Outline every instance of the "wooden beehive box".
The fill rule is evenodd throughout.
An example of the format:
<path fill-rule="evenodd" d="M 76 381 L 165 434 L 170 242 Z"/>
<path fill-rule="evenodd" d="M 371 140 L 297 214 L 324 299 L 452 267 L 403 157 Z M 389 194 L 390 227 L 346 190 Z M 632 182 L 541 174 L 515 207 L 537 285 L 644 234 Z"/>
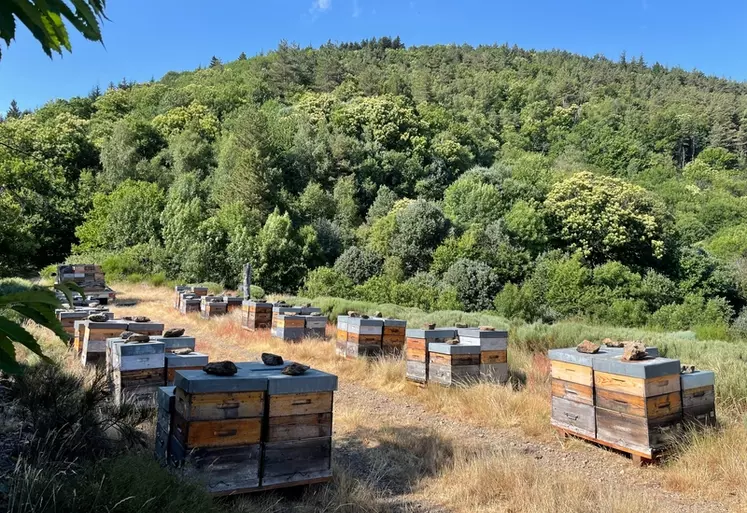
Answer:
<path fill-rule="evenodd" d="M 270 329 L 272 324 L 273 306 L 271 303 L 249 300 L 242 301 L 242 327 L 250 331 L 256 331 L 260 329 Z"/>
<path fill-rule="evenodd" d="M 164 330 L 164 323 L 148 322 L 136 322 L 130 321 L 128 324 L 126 329 L 135 333 L 156 337 L 160 337 Z"/>
<path fill-rule="evenodd" d="M 374 357 L 381 354 L 384 323 L 383 319 L 355 317 L 349 317 L 347 321 L 347 342 L 346 357 L 352 359 L 362 357 Z"/>
<path fill-rule="evenodd" d="M 174 299 L 174 308 L 178 310 L 180 310 L 180 303 L 182 295 L 182 293 L 190 289 L 189 288 L 189 287 L 185 285 L 178 285 L 174 287 L 175 298 Z"/>
<path fill-rule="evenodd" d="M 94 314 L 102 314 L 106 315 L 108 319 L 113 319 L 113 313 L 106 310 L 98 310 L 90 308 L 77 308 L 73 310 L 59 309 L 55 310 L 56 317 L 62 325 L 65 332 L 69 334 L 73 339 L 75 332 L 75 321 L 87 320 L 88 316 Z"/>
<path fill-rule="evenodd" d="M 149 336 L 152 341 L 156 341 L 164 343 L 165 347 L 165 352 L 172 352 L 181 349 L 190 349 L 194 352 L 196 345 L 196 339 L 191 336 L 184 335 L 177 337 L 165 337 L 162 335 Z"/>
<path fill-rule="evenodd" d="M 383 318 L 382 353 L 393 355 L 401 354 L 404 349 L 406 340 L 407 322 L 404 320 L 389 318 Z"/>
<path fill-rule="evenodd" d="M 106 357 L 106 339 L 117 337 L 124 331 L 128 329 L 128 321 L 120 320 L 112 320 L 101 322 L 87 320 L 78 322 L 79 337 L 82 329 L 81 356 L 81 361 L 83 365 L 104 365 Z"/>
<path fill-rule="evenodd" d="M 428 382 L 432 382 L 447 386 L 455 385 L 479 379 L 480 375 L 480 346 L 475 344 L 459 344 L 453 345 L 445 343 L 428 343 L 429 356 L 428 365 Z"/>
<path fill-rule="evenodd" d="M 305 321 L 304 317 L 296 314 L 277 314 L 273 313 L 271 336 L 287 341 L 291 341 L 296 342 L 300 341 L 304 338 L 305 330 Z"/>
<path fill-rule="evenodd" d="M 184 355 L 165 352 L 165 365 L 166 385 L 174 385 L 176 371 L 181 370 L 201 370 L 208 362 L 209 356 L 202 353 L 194 352 Z"/>
<path fill-rule="evenodd" d="M 203 296 L 201 299 L 200 313 L 202 318 L 208 319 L 215 316 L 224 315 L 227 313 L 227 303 L 223 302 L 221 298 L 213 296 Z"/>
<path fill-rule="evenodd" d="M 345 315 L 339 315 L 337 319 L 335 349 L 336 354 L 341 357 L 346 357 L 347 349 L 347 334 L 349 316 Z"/>
<path fill-rule="evenodd" d="M 651 458 L 672 443 L 671 437 L 682 424 L 682 401 L 680 379 L 680 361 L 660 357 L 637 361 L 623 361 L 621 354 L 605 358 L 593 358 L 596 425 L 596 439 L 614 447 L 618 447 L 635 455 Z"/>
<path fill-rule="evenodd" d="M 165 385 L 165 361 L 164 344 L 160 342 L 128 343 L 120 343 L 116 342 L 111 344 L 112 362 L 112 375 L 115 401 L 118 405 L 127 400 L 135 402 L 143 406 L 149 406 L 153 405 L 158 388 Z"/>
<path fill-rule="evenodd" d="M 238 373 L 233 376 L 214 376 L 198 370 L 177 371 L 175 381 L 175 409 L 172 422 L 172 433 L 169 443 L 170 458 L 189 478 L 203 482 L 209 492 L 216 494 L 240 493 L 257 489 L 260 483 L 260 462 L 262 450 L 261 439 L 268 377 L 239 365 Z"/>
<path fill-rule="evenodd" d="M 288 376 L 277 371 L 268 373 L 268 393 L 267 426 L 263 446 L 261 487 L 289 486 L 314 483 L 329 480 L 332 474 L 331 464 L 333 396 L 337 386 L 337 376 L 311 369 L 299 376 Z"/>
<path fill-rule="evenodd" d="M 190 292 L 199 297 L 205 296 L 208 295 L 208 289 L 207 287 L 197 286 L 190 286 L 189 288 Z"/>
<path fill-rule="evenodd" d="M 293 307 L 299 309 L 299 314 L 304 316 L 311 315 L 316 313 L 321 314 L 321 308 L 317 307 L 314 307 L 310 305 L 296 305 Z"/>
<path fill-rule="evenodd" d="M 304 328 L 304 336 L 307 338 L 326 338 L 326 331 L 327 317 L 319 315 L 306 315 L 302 315 L 305 321 Z"/>
<path fill-rule="evenodd" d="M 406 379 L 417 383 L 424 384 L 428 381 L 428 370 L 429 356 L 428 345 L 431 343 L 444 342 L 455 337 L 457 333 L 455 328 L 436 328 L 432 329 L 406 329 L 406 348 L 405 352 L 406 362 Z"/>
<path fill-rule="evenodd" d="M 711 371 L 698 371 L 691 373 L 685 373 L 680 375 L 680 381 L 682 400 L 683 418 L 686 422 L 709 426 L 716 425 L 715 398 L 715 374 Z"/>
<path fill-rule="evenodd" d="M 175 386 L 165 386 L 159 388 L 156 395 L 157 413 L 157 421 L 156 426 L 154 455 L 157 461 L 163 465 L 167 465 L 169 457 L 168 448 L 168 443 L 172 428 L 172 419 L 175 403 Z"/>
<path fill-rule="evenodd" d="M 180 312 L 183 314 L 196 313 L 200 312 L 201 308 L 201 301 L 199 298 L 193 297 L 184 296 L 180 303 Z"/>
<path fill-rule="evenodd" d="M 460 343 L 478 345 L 480 348 L 480 374 L 483 379 L 504 383 L 508 381 L 509 375 L 507 359 L 508 339 L 508 332 L 503 330 L 499 330 L 472 328 L 459 328 L 458 333 Z"/>
<path fill-rule="evenodd" d="M 223 301 L 227 306 L 227 313 L 230 313 L 236 310 L 240 310 L 241 309 L 244 298 L 235 296 L 223 295 Z"/>

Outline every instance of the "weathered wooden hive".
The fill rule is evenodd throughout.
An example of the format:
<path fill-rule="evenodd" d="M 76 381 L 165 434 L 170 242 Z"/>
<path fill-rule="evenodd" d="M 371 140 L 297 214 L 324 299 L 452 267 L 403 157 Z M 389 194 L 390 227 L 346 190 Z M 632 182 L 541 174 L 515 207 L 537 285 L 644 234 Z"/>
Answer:
<path fill-rule="evenodd" d="M 347 320 L 347 342 L 346 357 L 352 359 L 360 357 L 372 357 L 381 355 L 384 324 L 383 319 L 375 318 L 349 317 Z"/>
<path fill-rule="evenodd" d="M 401 354 L 405 346 L 406 339 L 407 323 L 405 320 L 390 318 L 383 318 L 382 352 L 385 354 Z"/>
<path fill-rule="evenodd" d="M 208 287 L 198 286 L 190 286 L 189 289 L 190 292 L 199 297 L 206 296 L 208 293 Z"/>
<path fill-rule="evenodd" d="M 159 388 L 156 395 L 157 413 L 157 421 L 156 426 L 154 455 L 157 461 L 165 466 L 168 462 L 168 445 L 172 427 L 172 417 L 175 406 L 175 386 L 165 386 Z"/>
<path fill-rule="evenodd" d="M 189 287 L 185 285 L 178 285 L 174 287 L 175 296 L 174 303 L 174 307 L 176 310 L 180 310 L 180 302 L 182 297 L 182 293 L 189 290 Z"/>
<path fill-rule="evenodd" d="M 277 338 L 287 341 L 297 342 L 303 340 L 305 333 L 305 318 L 297 313 L 286 313 L 276 314 L 273 312 L 272 326 L 271 331 L 271 336 Z"/>
<path fill-rule="evenodd" d="M 691 373 L 684 373 L 680 375 L 680 379 L 682 398 L 683 420 L 689 423 L 694 423 L 705 426 L 716 425 L 715 398 L 715 374 L 711 371 L 696 371 Z"/>
<path fill-rule="evenodd" d="M 458 335 L 461 344 L 472 344 L 480 347 L 480 357 L 479 362 L 481 379 L 489 380 L 504 383 L 508 381 L 509 375 L 507 359 L 508 353 L 508 332 L 503 330 L 496 330 L 486 327 L 480 328 L 458 328 Z"/>
<path fill-rule="evenodd" d="M 227 313 L 230 313 L 236 310 L 240 310 L 242 306 L 244 299 L 243 297 L 235 296 L 223 295 L 223 301 L 227 306 Z"/>
<path fill-rule="evenodd" d="M 166 385 L 174 385 L 176 372 L 182 370 L 200 370 L 209 362 L 209 356 L 205 354 L 194 351 L 188 354 L 178 354 L 170 352 L 165 353 L 165 369 Z"/>
<path fill-rule="evenodd" d="M 226 314 L 228 304 L 222 301 L 222 297 L 214 296 L 204 296 L 201 298 L 200 311 L 201 317 L 205 319 Z"/>
<path fill-rule="evenodd" d="M 480 346 L 475 344 L 453 344 L 438 342 L 428 344 L 428 374 L 427 381 L 436 383 L 446 386 L 450 386 L 477 380 L 480 376 Z"/>
<path fill-rule="evenodd" d="M 345 315 L 338 315 L 337 320 L 335 348 L 336 354 L 341 357 L 346 357 L 347 350 L 348 324 L 349 316 Z"/>
<path fill-rule="evenodd" d="M 116 319 L 112 319 L 104 322 L 90 321 L 92 320 L 77 321 L 78 338 L 80 342 L 80 351 L 81 363 L 84 365 L 104 365 L 106 356 L 106 339 L 114 337 L 118 337 L 122 331 L 128 330 L 129 321 Z"/>
<path fill-rule="evenodd" d="M 256 331 L 260 329 L 271 329 L 273 313 L 273 305 L 267 302 L 250 300 L 244 300 L 242 303 L 242 327 L 250 331 Z"/>
<path fill-rule="evenodd" d="M 192 292 L 183 292 L 180 301 L 180 313 L 185 314 L 191 313 L 200 312 L 201 308 L 201 299 Z"/>
<path fill-rule="evenodd" d="M 316 315 L 308 314 L 301 314 L 305 321 L 304 326 L 304 336 L 307 338 L 326 338 L 326 331 L 327 317 L 320 314 Z"/>
<path fill-rule="evenodd" d="M 672 443 L 671 435 L 682 425 L 682 401 L 680 379 L 680 361 L 658 357 L 635 361 L 624 361 L 621 354 L 604 358 L 593 358 L 596 422 L 596 438 L 612 446 L 649 458 Z"/>
<path fill-rule="evenodd" d="M 260 485 L 261 440 L 267 385 L 267 377 L 238 364 L 238 373 L 232 376 L 215 376 L 199 370 L 177 371 L 175 381 L 175 402 L 168 448 L 170 461 L 178 466 L 187 477 L 204 483 L 209 492 L 216 494 L 240 493 L 257 489 Z"/>
<path fill-rule="evenodd" d="M 76 308 L 72 310 L 66 309 L 55 309 L 55 315 L 62 325 L 65 332 L 69 334 L 72 340 L 75 333 L 75 321 L 86 320 L 89 315 L 94 314 L 104 314 L 109 319 L 113 319 L 114 315 L 106 309 L 88 308 Z"/>
<path fill-rule="evenodd" d="M 61 281 L 71 281 L 83 288 L 88 292 L 97 292 L 106 290 L 105 275 L 100 265 L 91 265 L 76 264 L 61 267 Z"/>
<path fill-rule="evenodd" d="M 417 383 L 424 384 L 428 381 L 429 344 L 441 342 L 454 338 L 457 334 L 456 329 L 452 328 L 434 328 L 430 329 L 406 329 L 406 379 Z"/>
<path fill-rule="evenodd" d="M 112 362 L 112 376 L 115 402 L 119 404 L 125 401 L 133 401 L 143 406 L 153 406 L 158 388 L 165 385 L 165 361 L 164 344 L 160 342 L 137 342 L 133 343 L 121 342 L 111 342 Z"/>

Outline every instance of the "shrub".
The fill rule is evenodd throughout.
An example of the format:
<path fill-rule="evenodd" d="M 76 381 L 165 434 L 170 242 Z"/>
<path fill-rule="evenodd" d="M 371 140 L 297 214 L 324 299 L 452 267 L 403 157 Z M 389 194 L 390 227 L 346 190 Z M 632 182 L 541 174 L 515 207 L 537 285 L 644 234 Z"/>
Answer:
<path fill-rule="evenodd" d="M 444 276 L 444 282 L 455 289 L 459 301 L 467 311 L 478 311 L 490 309 L 497 293 L 500 289 L 501 284 L 497 276 L 487 264 L 466 259 L 460 259 L 450 267 Z"/>
<path fill-rule="evenodd" d="M 739 314 L 735 319 L 731 326 L 730 332 L 732 337 L 742 339 L 747 339 L 747 306 L 741 310 Z"/>
<path fill-rule="evenodd" d="M 440 208 L 437 204 L 423 200 L 418 200 L 409 204 L 396 214 L 396 229 L 391 240 L 391 254 L 401 258 L 406 272 L 410 275 L 427 269 L 431 262 L 433 252 L 447 235 L 449 224 Z M 386 220 L 385 216 L 380 222 Z"/>
<path fill-rule="evenodd" d="M 620 326 L 642 326 L 646 324 L 649 316 L 648 307 L 645 301 L 633 299 L 615 299 L 605 308 L 601 310 L 601 314 L 598 319 L 610 324 Z"/>
<path fill-rule="evenodd" d="M 341 256 L 336 260 L 334 267 L 335 271 L 347 277 L 356 284 L 361 284 L 370 278 L 381 273 L 383 263 L 383 259 L 378 255 L 372 251 L 352 246 L 343 252 Z"/>
<path fill-rule="evenodd" d="M 650 325 L 668 330 L 687 330 L 696 326 L 715 325 L 727 325 L 734 312 L 724 298 L 709 299 L 693 294 L 686 296 L 683 303 L 667 305 L 652 314 L 650 321 Z"/>
<path fill-rule="evenodd" d="M 302 289 L 302 294 L 311 298 L 325 296 L 342 297 L 344 298 L 352 296 L 354 289 L 354 283 L 345 275 L 335 269 L 327 267 L 320 267 L 309 272 L 306 277 Z"/>

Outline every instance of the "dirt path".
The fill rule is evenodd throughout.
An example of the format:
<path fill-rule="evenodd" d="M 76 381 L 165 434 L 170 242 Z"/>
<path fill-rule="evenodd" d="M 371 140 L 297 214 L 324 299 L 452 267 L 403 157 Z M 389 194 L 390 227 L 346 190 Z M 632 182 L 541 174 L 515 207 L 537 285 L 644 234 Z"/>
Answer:
<path fill-rule="evenodd" d="M 558 439 L 547 442 L 529 437 L 517 429 L 500 429 L 480 427 L 458 418 L 428 411 L 416 396 L 396 394 L 369 388 L 350 380 L 341 379 L 335 399 L 335 462 L 354 478 L 376 489 L 390 511 L 415 512 L 439 512 L 450 511 L 435 504 L 425 493 L 423 483 L 435 483 L 444 468 L 438 466 L 449 458 L 440 456 L 454 453 L 454 447 L 479 445 L 533 461 L 552 475 L 573 476 L 594 487 L 612 492 L 637 490 L 656 506 L 651 511 L 704 513 L 739 510 L 729 495 L 718 503 L 666 490 L 660 483 L 662 470 L 657 468 L 637 468 L 625 457 L 579 441 Z M 131 295 L 143 301 L 132 307 L 114 309 L 118 315 L 144 314 L 172 326 L 187 326 L 187 331 L 216 321 L 204 321 L 193 316 L 184 318 L 170 306 L 171 295 L 154 298 L 138 291 Z M 209 343 L 211 348 L 219 347 L 218 354 L 211 353 L 211 357 L 226 358 L 234 352 L 228 340 L 220 340 L 223 329 L 216 329 Z M 250 347 L 243 347 L 248 358 L 260 356 Z M 509 506 L 505 511 L 515 511 Z"/>

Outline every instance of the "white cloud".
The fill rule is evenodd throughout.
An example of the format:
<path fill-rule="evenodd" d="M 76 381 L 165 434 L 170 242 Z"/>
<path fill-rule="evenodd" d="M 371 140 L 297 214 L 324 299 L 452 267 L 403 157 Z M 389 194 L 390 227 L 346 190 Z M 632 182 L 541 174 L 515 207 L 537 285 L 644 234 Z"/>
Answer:
<path fill-rule="evenodd" d="M 312 10 L 317 11 L 324 11 L 330 8 L 331 8 L 331 6 L 332 0 L 314 0 L 312 4 Z"/>
<path fill-rule="evenodd" d="M 355 18 L 359 17 L 361 15 L 362 11 L 361 6 L 360 8 L 359 0 L 353 0 L 353 12 L 352 16 Z"/>

